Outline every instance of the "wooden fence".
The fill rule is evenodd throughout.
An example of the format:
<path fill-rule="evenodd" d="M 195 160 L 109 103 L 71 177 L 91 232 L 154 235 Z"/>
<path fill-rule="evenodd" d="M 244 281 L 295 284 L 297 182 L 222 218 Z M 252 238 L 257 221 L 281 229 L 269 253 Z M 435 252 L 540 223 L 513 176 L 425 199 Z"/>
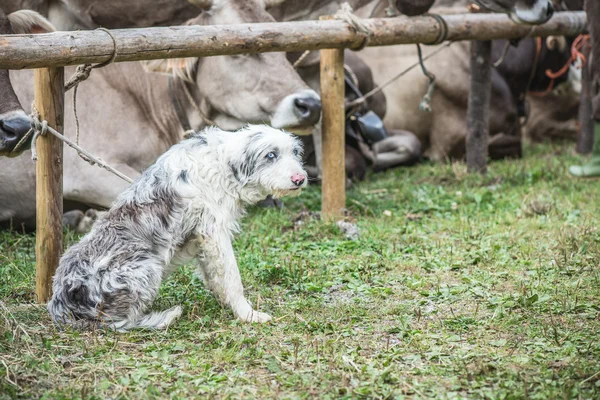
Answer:
<path fill-rule="evenodd" d="M 64 66 L 105 62 L 113 56 L 116 42 L 116 62 L 186 57 L 197 57 L 283 51 L 321 50 L 321 90 L 323 109 L 323 151 L 328 154 L 323 165 L 322 213 L 325 218 L 339 217 L 345 204 L 343 48 L 360 48 L 366 37 L 345 21 L 333 19 L 324 19 L 319 21 L 313 21 L 207 26 L 190 26 L 112 30 L 110 35 L 103 31 L 58 32 L 39 35 L 0 35 L 0 69 L 40 68 L 35 74 L 35 103 L 41 118 L 47 120 L 49 125 L 59 131 L 63 129 Z M 504 15 L 488 14 L 468 14 L 437 16 L 404 17 L 361 20 L 370 32 L 368 46 L 423 43 L 430 44 L 444 41 L 470 40 L 515 39 L 529 36 L 576 35 L 585 31 L 586 19 L 584 12 L 563 12 L 555 14 L 551 20 L 540 26 L 516 25 Z M 37 184 L 36 293 L 38 302 L 47 302 L 51 293 L 51 282 L 62 251 L 62 143 L 52 135 L 45 135 L 38 138 Z M 479 127 L 488 125 L 480 122 Z"/>

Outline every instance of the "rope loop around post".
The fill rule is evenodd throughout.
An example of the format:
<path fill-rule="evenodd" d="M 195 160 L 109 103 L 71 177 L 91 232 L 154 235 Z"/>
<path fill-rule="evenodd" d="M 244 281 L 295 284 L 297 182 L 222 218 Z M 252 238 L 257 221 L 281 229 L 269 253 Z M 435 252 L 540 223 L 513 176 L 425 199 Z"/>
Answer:
<path fill-rule="evenodd" d="M 433 13 L 426 13 L 422 16 L 427 16 L 433 18 L 436 22 L 438 26 L 438 35 L 434 41 L 430 43 L 427 43 L 427 45 L 437 45 L 442 43 L 447 40 L 449 32 L 448 25 L 446 21 L 441 15 Z"/>
<path fill-rule="evenodd" d="M 65 85 L 65 92 L 75 87 L 80 83 L 88 79 L 90 75 L 92 69 L 101 68 L 114 62 L 118 54 L 117 44 L 116 39 L 112 33 L 108 29 L 104 28 L 98 28 L 95 30 L 103 31 L 107 33 L 110 37 L 113 43 L 113 53 L 109 59 L 101 63 L 95 65 L 89 64 L 85 64 L 79 65 L 76 69 L 76 71 L 70 79 L 69 79 Z"/>
<path fill-rule="evenodd" d="M 363 39 L 362 43 L 357 47 L 351 49 L 354 51 L 359 51 L 367 46 L 373 33 L 366 25 L 361 18 L 354 14 L 352 8 L 349 3 L 346 2 L 341 5 L 340 11 L 339 9 L 333 16 L 333 18 L 344 21 L 355 29 L 357 33 L 361 35 Z"/>
<path fill-rule="evenodd" d="M 84 64 L 77 66 L 76 70 L 72 77 L 66 82 L 64 89 L 65 93 L 73 88 L 73 112 L 75 120 L 76 130 L 76 143 L 79 144 L 80 130 L 80 125 L 77 110 L 77 91 L 80 83 L 88 79 L 93 69 L 101 68 L 110 64 L 113 63 L 116 58 L 118 53 L 116 40 L 113 34 L 107 28 L 97 28 L 96 30 L 104 31 L 109 35 L 113 43 L 113 53 L 109 59 L 101 63 L 95 65 L 89 64 Z"/>
<path fill-rule="evenodd" d="M 34 132 L 31 146 L 32 158 L 35 162 L 38 160 L 36 143 L 37 139 L 40 135 L 46 135 L 48 130 L 48 124 L 46 120 L 41 121 L 35 116 L 31 118 L 31 129 Z"/>

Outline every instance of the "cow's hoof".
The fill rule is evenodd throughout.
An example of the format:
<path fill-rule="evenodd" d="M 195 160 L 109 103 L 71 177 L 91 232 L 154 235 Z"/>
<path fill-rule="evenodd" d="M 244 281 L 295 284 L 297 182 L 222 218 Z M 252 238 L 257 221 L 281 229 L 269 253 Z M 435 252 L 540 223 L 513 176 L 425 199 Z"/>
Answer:
<path fill-rule="evenodd" d="M 75 230 L 77 234 L 84 234 L 90 231 L 94 223 L 99 217 L 103 215 L 104 212 L 93 209 L 88 209 L 85 214 L 82 220 L 80 221 Z"/>
<path fill-rule="evenodd" d="M 63 227 L 69 230 L 76 231 L 79 225 L 85 217 L 84 213 L 80 210 L 73 210 L 64 213 L 62 219 Z"/>

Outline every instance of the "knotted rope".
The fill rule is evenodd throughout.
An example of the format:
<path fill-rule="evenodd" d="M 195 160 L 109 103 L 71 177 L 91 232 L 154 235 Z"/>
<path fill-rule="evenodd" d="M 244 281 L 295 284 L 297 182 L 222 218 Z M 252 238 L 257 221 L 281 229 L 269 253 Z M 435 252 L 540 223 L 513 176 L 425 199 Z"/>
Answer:
<path fill-rule="evenodd" d="M 433 13 L 427 13 L 422 16 L 427 16 L 433 18 L 436 22 L 438 26 L 438 35 L 434 41 L 426 44 L 430 45 L 437 45 L 442 43 L 446 41 L 449 33 L 449 29 L 446 21 L 441 15 Z"/>
<path fill-rule="evenodd" d="M 109 30 L 105 28 L 97 28 L 96 30 L 104 31 L 109 35 L 113 43 L 113 52 L 111 57 L 107 60 L 101 63 L 95 65 L 89 64 L 85 64 L 77 66 L 76 70 L 72 77 L 66 82 L 64 90 L 66 92 L 73 88 L 73 110 L 76 127 L 76 143 L 79 144 L 80 130 L 80 125 L 76 107 L 77 91 L 80 83 L 88 79 L 93 69 L 101 68 L 113 63 L 117 56 L 117 43 L 115 38 Z"/>
<path fill-rule="evenodd" d="M 355 51 L 362 50 L 368 43 L 373 35 L 373 32 L 366 25 L 361 18 L 354 14 L 352 7 L 346 2 L 341 5 L 341 7 L 333 16 L 334 19 L 342 20 L 351 26 L 357 33 L 363 37 L 363 40 L 359 46 L 351 50 Z M 312 51 L 307 49 L 293 64 L 293 68 L 296 69 L 302 65 L 302 64 Z"/>
<path fill-rule="evenodd" d="M 334 19 L 342 20 L 353 27 L 357 33 L 363 37 L 363 42 L 356 48 L 351 49 L 357 51 L 361 50 L 368 45 L 373 33 L 367 26 L 362 19 L 353 13 L 353 8 L 346 2 L 341 5 L 340 11 L 339 9 L 333 16 Z"/>

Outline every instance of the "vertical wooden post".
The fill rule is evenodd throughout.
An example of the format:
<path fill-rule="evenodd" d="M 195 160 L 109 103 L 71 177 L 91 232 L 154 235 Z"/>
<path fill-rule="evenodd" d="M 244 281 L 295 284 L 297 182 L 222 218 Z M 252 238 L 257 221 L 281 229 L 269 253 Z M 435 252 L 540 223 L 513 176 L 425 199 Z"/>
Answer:
<path fill-rule="evenodd" d="M 322 218 L 329 219 L 342 216 L 346 201 L 345 185 L 346 181 L 345 164 L 345 95 L 344 72 L 344 49 L 326 49 L 320 51 L 320 76 L 322 111 Z"/>
<path fill-rule="evenodd" d="M 63 232 L 62 227 L 63 202 L 62 191 L 63 159 L 63 143 L 51 134 L 39 137 L 36 144 L 38 157 L 36 164 L 36 295 L 38 303 L 46 303 L 51 295 L 52 279 L 62 253 Z M 34 71 L 34 79 L 35 107 L 40 115 L 40 120 L 46 120 L 49 126 L 63 133 L 64 119 L 64 68 L 43 68 Z"/>
<path fill-rule="evenodd" d="M 578 112 L 579 130 L 577 137 L 576 151 L 580 154 L 590 154 L 592 150 L 594 138 L 594 121 L 592 117 L 592 99 L 591 92 L 592 84 L 589 63 L 586 63 L 582 69 L 582 86 L 580 96 L 580 103 Z M 589 48 L 586 53 L 584 48 L 584 54 L 589 61 Z"/>
<path fill-rule="evenodd" d="M 470 64 L 470 89 L 468 102 L 467 121 L 466 156 L 467 168 L 469 172 L 478 172 L 483 174 L 487 173 L 488 144 L 489 128 L 489 109 L 491 93 L 491 65 L 490 61 L 491 57 L 491 41 L 471 41 Z"/>

